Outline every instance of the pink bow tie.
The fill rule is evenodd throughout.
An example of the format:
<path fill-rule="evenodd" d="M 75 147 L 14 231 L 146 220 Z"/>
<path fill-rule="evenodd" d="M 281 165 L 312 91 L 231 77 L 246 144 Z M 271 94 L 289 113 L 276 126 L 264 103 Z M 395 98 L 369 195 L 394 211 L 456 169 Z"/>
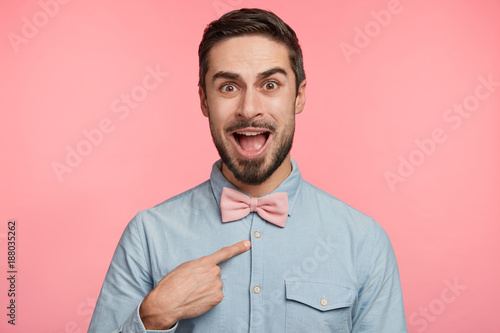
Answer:
<path fill-rule="evenodd" d="M 256 212 L 262 218 L 269 222 L 281 227 L 284 227 L 288 216 L 288 198 L 286 192 L 273 193 L 259 198 L 255 197 L 251 197 L 241 192 L 230 188 L 223 187 L 220 203 L 222 222 L 229 222 L 238 220 L 245 217 L 251 212 Z"/>

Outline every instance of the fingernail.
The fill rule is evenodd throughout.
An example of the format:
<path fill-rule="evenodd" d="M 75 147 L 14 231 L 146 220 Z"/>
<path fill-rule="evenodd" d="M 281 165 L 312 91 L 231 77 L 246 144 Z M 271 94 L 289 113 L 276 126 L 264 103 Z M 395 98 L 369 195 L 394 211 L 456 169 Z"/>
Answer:
<path fill-rule="evenodd" d="M 248 250 L 250 248 L 251 244 L 252 243 L 248 240 L 244 241 L 244 245 Z"/>

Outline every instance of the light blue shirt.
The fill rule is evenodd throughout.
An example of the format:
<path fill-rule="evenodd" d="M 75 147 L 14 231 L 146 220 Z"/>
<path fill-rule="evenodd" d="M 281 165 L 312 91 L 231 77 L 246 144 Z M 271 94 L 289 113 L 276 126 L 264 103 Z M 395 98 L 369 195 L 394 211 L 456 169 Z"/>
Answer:
<path fill-rule="evenodd" d="M 146 332 L 138 313 L 140 303 L 162 278 L 180 264 L 209 254 L 245 239 L 253 241 L 251 249 L 220 264 L 222 275 L 224 298 L 220 304 L 199 317 L 181 320 L 171 329 L 163 332 L 253 332 L 258 333 L 303 332 L 374 332 L 378 333 L 407 332 L 398 268 L 394 253 L 388 236 L 374 220 L 303 180 L 296 163 L 292 160 L 293 173 L 273 192 L 288 192 L 289 213 L 284 229 L 267 222 L 254 213 L 236 222 L 221 223 L 219 201 L 223 187 L 236 188 L 220 173 L 221 161 L 215 163 L 209 180 L 150 209 L 138 213 L 125 229 L 108 270 L 88 332 Z"/>

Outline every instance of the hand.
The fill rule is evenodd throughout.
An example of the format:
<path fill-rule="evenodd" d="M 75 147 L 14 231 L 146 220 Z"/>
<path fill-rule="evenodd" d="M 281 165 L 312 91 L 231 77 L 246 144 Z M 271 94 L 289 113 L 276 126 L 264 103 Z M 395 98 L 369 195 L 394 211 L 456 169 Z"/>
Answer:
<path fill-rule="evenodd" d="M 225 247 L 210 255 L 186 262 L 178 266 L 164 277 L 152 291 L 146 296 L 141 305 L 139 311 L 142 322 L 147 330 L 164 330 L 169 329 L 182 319 L 196 317 L 212 309 L 223 300 L 222 283 L 220 279 L 221 271 L 218 264 L 248 250 L 251 245 L 250 241 L 244 240 L 231 246 Z"/>

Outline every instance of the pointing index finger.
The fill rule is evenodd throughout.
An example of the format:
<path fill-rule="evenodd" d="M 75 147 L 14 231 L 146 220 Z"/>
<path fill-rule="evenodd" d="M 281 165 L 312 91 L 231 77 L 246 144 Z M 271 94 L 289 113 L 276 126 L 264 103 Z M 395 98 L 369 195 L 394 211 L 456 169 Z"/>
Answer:
<path fill-rule="evenodd" d="M 215 260 L 216 265 L 227 260 L 250 249 L 252 243 L 248 240 L 244 240 L 233 245 L 225 247 L 210 255 L 208 256 Z"/>

